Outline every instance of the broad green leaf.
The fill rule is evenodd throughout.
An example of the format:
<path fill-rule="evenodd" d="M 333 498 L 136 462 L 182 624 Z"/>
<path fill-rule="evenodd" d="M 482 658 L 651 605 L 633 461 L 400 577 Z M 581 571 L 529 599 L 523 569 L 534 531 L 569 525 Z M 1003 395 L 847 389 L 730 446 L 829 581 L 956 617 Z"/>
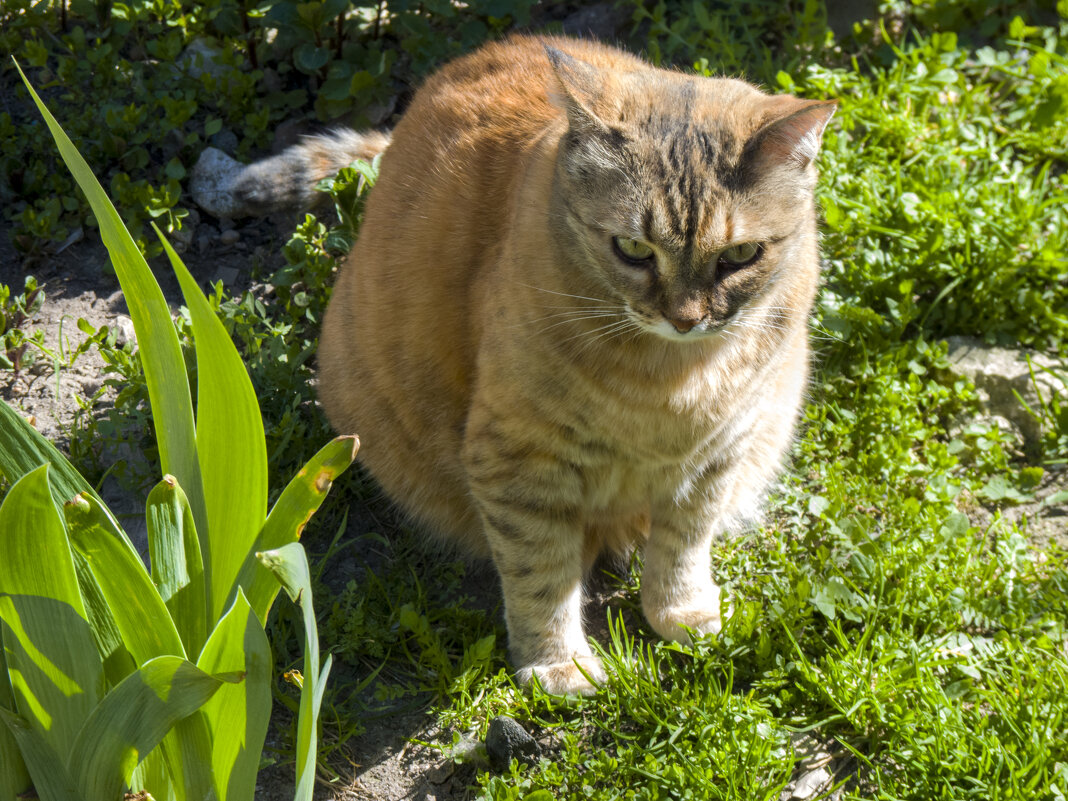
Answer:
<path fill-rule="evenodd" d="M 22 717 L 4 709 L 0 709 L 0 729 L 6 730 L 17 743 L 31 774 L 36 796 L 47 801 L 85 801 L 68 772 L 60 755 L 36 727 L 31 725 Z"/>
<path fill-rule="evenodd" d="M 231 590 L 232 596 L 238 585 L 244 589 L 255 614 L 263 624 L 279 589 L 278 580 L 261 565 L 256 553 L 277 548 L 298 540 L 306 524 L 327 496 L 333 481 L 347 469 L 355 458 L 360 442 L 356 436 L 344 436 L 333 439 L 307 462 L 285 488 L 274 505 L 256 541 L 254 550 L 250 552 Z"/>
<path fill-rule="evenodd" d="M 52 466 L 48 476 L 57 502 L 57 508 L 80 492 L 88 492 L 97 498 L 95 491 L 59 451 L 28 422 L 4 401 L 0 401 L 0 471 L 12 484 L 28 473 L 46 463 Z"/>
<path fill-rule="evenodd" d="M 198 383 L 196 443 L 204 489 L 208 523 L 207 536 L 210 546 L 204 550 L 208 559 L 210 621 L 218 620 L 229 598 L 230 589 L 265 520 L 267 497 L 267 460 L 263 425 L 257 399 L 245 366 L 224 327 L 179 257 L 160 234 L 160 238 L 177 277 L 190 313 L 196 351 Z"/>
<path fill-rule="evenodd" d="M 297 801 L 311 801 L 314 787 L 317 746 L 317 722 L 324 684 L 328 676 L 332 661 L 329 657 L 320 669 L 317 629 L 314 612 L 310 572 L 304 548 L 300 543 L 291 543 L 280 548 L 256 554 L 262 563 L 274 574 L 292 600 L 301 606 L 305 631 L 305 668 L 299 708 L 296 762 L 297 774 L 297 787 L 294 797 Z"/>
<path fill-rule="evenodd" d="M 161 789 L 166 788 L 171 784 L 170 778 L 171 774 L 161 752 L 157 749 L 149 753 L 131 774 L 129 784 L 131 793 L 146 791 L 155 797 L 155 793 L 159 793 Z M 172 785 L 173 797 L 176 801 L 182 797 Z M 167 793 L 160 793 L 161 797 L 167 797 Z"/>
<path fill-rule="evenodd" d="M 30 778 L 14 736 L 8 729 L 6 725 L 0 722 L 0 801 L 16 801 L 16 796 L 25 792 L 30 787 Z M 14 700 L 9 682 L 2 646 L 2 626 L 0 626 L 0 710 L 14 712 Z"/>
<path fill-rule="evenodd" d="M 99 226 L 101 238 L 109 253 L 130 311 L 142 360 L 163 471 L 176 476 L 188 495 L 199 528 L 205 526 L 205 511 L 199 465 L 197 461 L 193 410 L 184 360 L 166 300 L 147 264 L 91 170 L 36 93 L 16 63 L 19 73 L 51 132 L 64 161 L 87 198 Z"/>
<path fill-rule="evenodd" d="M 224 682 L 238 677 L 209 675 L 188 661 L 176 656 L 161 656 L 148 662 L 114 688 L 93 711 L 80 732 L 67 764 L 69 772 L 86 799 L 93 801 L 121 798 L 123 787 L 140 761 L 155 748 L 174 725 L 204 705 Z"/>
<path fill-rule="evenodd" d="M 125 645 L 138 666 L 156 657 L 165 655 L 186 656 L 184 648 L 167 608 L 147 573 L 139 555 L 128 542 L 114 536 L 106 527 L 106 517 L 97 501 L 79 495 L 75 501 L 65 506 L 70 539 L 73 546 L 87 561 L 106 601 Z"/>
<path fill-rule="evenodd" d="M 62 510 L 63 503 L 84 492 L 99 501 L 99 496 L 58 450 L 13 409 L 5 403 L 0 402 L 0 470 L 12 483 L 42 464 L 49 464 L 49 482 L 58 509 Z M 120 638 L 93 578 L 83 560 L 75 554 L 75 568 L 88 619 L 109 680 L 118 681 L 136 667 L 124 652 Z M 126 536 L 111 515 L 107 512 L 109 522 L 118 536 Z"/>
<path fill-rule="evenodd" d="M 112 611 L 99 586 L 87 560 L 78 551 L 73 551 L 74 562 L 80 590 L 96 648 L 101 657 L 107 685 L 112 687 L 136 669 L 137 665 L 123 642 L 121 634 L 115 622 Z"/>
<path fill-rule="evenodd" d="M 272 657 L 269 643 L 261 625 L 251 609 L 243 593 L 239 590 L 232 606 L 213 631 L 198 661 L 198 667 L 208 672 L 241 671 L 245 672 L 245 681 L 240 684 L 225 686 L 205 705 L 203 713 L 214 735 L 211 761 L 217 781 L 217 796 L 220 801 L 251 801 L 254 796 L 256 779 L 271 712 L 271 689 Z"/>
<path fill-rule="evenodd" d="M 144 787 L 156 798 L 164 797 L 169 789 L 175 799 L 214 799 L 214 783 L 211 760 L 211 735 L 202 710 L 198 710 L 177 722 L 155 751 L 150 752 L 140 767 Z M 232 685 L 224 683 L 220 691 Z"/>
<path fill-rule="evenodd" d="M 174 477 L 166 476 L 149 494 L 147 505 L 148 539 L 152 575 L 152 579 L 168 609 L 188 654 L 193 655 L 199 654 L 207 635 L 207 604 L 204 568 L 196 528 L 186 496 Z"/>
<path fill-rule="evenodd" d="M 62 522 L 49 489 L 48 465 L 43 465 L 13 484 L 0 509 L 0 614 L 5 658 L 17 711 L 42 736 L 49 747 L 61 755 L 69 752 L 81 727 L 100 697 L 103 680 L 101 661 L 94 642 L 78 586 L 73 559 Z"/>

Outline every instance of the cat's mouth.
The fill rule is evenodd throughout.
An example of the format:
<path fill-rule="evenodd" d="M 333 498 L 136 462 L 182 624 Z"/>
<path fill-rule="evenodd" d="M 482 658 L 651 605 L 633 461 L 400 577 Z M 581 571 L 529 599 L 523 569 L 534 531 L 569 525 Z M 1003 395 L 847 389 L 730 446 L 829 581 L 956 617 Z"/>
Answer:
<path fill-rule="evenodd" d="M 730 320 L 715 322 L 706 317 L 694 323 L 690 321 L 673 321 L 661 315 L 651 315 L 638 312 L 628 307 L 629 316 L 637 323 L 642 330 L 671 341 L 692 343 L 706 340 L 721 334 L 728 325 Z"/>

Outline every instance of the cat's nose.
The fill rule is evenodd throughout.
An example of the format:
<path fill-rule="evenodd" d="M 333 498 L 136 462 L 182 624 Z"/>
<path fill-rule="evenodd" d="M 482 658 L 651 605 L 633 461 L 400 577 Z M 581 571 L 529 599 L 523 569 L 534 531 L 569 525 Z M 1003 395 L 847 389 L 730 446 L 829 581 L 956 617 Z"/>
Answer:
<path fill-rule="evenodd" d="M 674 317 L 666 316 L 666 318 L 679 333 L 687 333 L 701 321 L 701 317 Z"/>

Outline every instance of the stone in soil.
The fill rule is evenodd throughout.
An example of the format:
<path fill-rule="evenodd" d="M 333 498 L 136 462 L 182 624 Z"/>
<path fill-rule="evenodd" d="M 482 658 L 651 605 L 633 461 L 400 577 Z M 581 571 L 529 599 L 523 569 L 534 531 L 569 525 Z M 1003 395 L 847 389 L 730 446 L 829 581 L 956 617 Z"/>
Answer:
<path fill-rule="evenodd" d="M 492 766 L 497 770 L 506 770 L 513 758 L 522 763 L 533 764 L 541 754 L 540 746 L 528 732 L 514 720 L 505 716 L 499 716 L 491 721 L 487 735 L 486 748 Z"/>

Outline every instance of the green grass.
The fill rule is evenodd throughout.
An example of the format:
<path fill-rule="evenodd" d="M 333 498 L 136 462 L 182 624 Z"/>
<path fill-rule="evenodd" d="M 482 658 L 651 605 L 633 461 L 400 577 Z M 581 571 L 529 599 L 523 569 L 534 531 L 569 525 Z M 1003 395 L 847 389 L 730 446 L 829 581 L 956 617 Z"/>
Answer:
<path fill-rule="evenodd" d="M 372 487 L 355 474 L 340 483 L 307 538 L 322 572 L 350 548 L 379 555 L 350 585 L 315 585 L 323 646 L 337 661 L 324 703 L 323 772 L 346 771 L 346 752 L 373 717 L 421 708 L 447 732 L 437 745 L 450 758 L 482 764 L 473 745 L 495 715 L 508 714 L 553 742 L 545 761 L 499 774 L 478 767 L 474 794 L 484 799 L 563 798 L 586 799 L 776 799 L 801 762 L 793 744 L 803 731 L 836 756 L 845 797 L 859 799 L 1068 799 L 1068 557 L 1060 547 L 1039 552 L 1003 510 L 1028 499 L 1046 471 L 1063 487 L 1068 424 L 1064 403 L 1048 398 L 1035 412 L 1044 426 L 1041 452 L 1025 457 L 995 426 L 980 422 L 975 388 L 949 371 L 944 338 L 962 334 L 1066 357 L 1068 335 L 1068 2 L 884 2 L 882 17 L 833 37 L 821 2 L 682 3 L 631 4 L 639 46 L 655 59 L 705 71 L 741 74 L 774 89 L 841 101 L 821 156 L 825 281 L 812 330 L 819 361 L 792 460 L 762 527 L 715 547 L 714 565 L 731 594 L 734 613 L 721 636 L 690 647 L 661 643 L 642 623 L 638 600 L 640 564 L 609 581 L 610 636 L 600 642 L 610 678 L 595 698 L 566 701 L 516 689 L 509 675 L 499 614 L 464 596 L 465 566 L 427 551 L 387 516 L 372 540 L 354 544 L 341 537 L 345 497 L 381 511 Z M 353 171 L 332 186 L 346 225 L 305 218 L 284 248 L 285 268 L 259 278 L 278 287 L 273 302 L 217 291 L 210 300 L 249 363 L 264 410 L 271 469 L 287 472 L 328 437 L 309 388 L 313 350 L 334 264 L 358 223 L 358 175 Z M 308 113 L 329 120 L 337 102 L 290 94 L 321 56 L 294 39 L 275 65 L 259 41 L 259 68 L 230 73 L 248 84 L 232 109 L 260 109 L 268 121 L 222 117 L 207 81 L 175 157 L 185 168 L 205 142 L 209 116 L 225 120 L 246 149 L 264 146 L 268 123 Z M 345 35 L 375 41 L 382 63 L 366 69 L 351 104 L 372 102 L 390 74 L 408 79 L 500 26 L 491 3 L 476 3 L 462 19 L 409 10 L 395 32 L 374 37 L 373 14 Z M 111 418 L 94 420 L 73 442 L 89 455 L 102 435 L 142 441 L 147 420 L 135 414 L 144 391 L 136 359 L 97 336 L 127 395 Z M 45 239 L 61 239 L 77 215 L 46 187 L 18 212 L 29 220 L 16 236 L 43 229 Z M 293 615 L 283 610 L 269 624 L 278 666 L 295 665 L 300 644 Z M 184 41 L 210 28 L 248 58 L 248 41 L 189 11 L 189 24 L 168 29 Z M 168 165 L 153 134 L 145 143 L 150 163 L 128 173 L 152 183 Z M 51 174 L 7 136 L 0 166 L 10 171 L 16 154 L 30 176 Z M 37 56 L 49 70 L 82 76 L 87 67 L 51 50 Z M 147 35 L 146 9 L 128 37 L 106 38 L 124 53 Z M 283 77 L 285 93 L 264 93 L 258 72 L 274 67 Z M 432 33 L 465 30 L 446 47 Z M 151 73 L 134 59 L 132 74 Z"/>

